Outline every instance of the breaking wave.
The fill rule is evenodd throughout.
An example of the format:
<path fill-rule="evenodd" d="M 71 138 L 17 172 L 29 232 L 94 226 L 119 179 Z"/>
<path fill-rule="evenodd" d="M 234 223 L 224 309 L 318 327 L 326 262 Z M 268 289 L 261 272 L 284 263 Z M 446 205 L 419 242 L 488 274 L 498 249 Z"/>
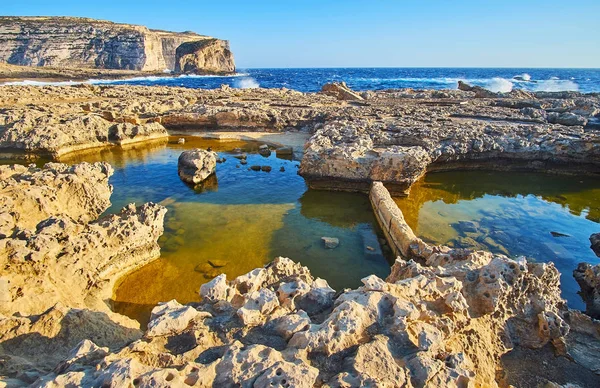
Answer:
<path fill-rule="evenodd" d="M 534 88 L 535 91 L 546 91 L 550 92 L 571 91 L 579 91 L 579 85 L 571 80 L 561 80 L 556 77 L 551 77 L 550 79 L 542 81 L 538 81 Z"/>
<path fill-rule="evenodd" d="M 493 92 L 508 93 L 513 89 L 513 83 L 510 81 L 503 78 L 492 78 L 491 80 L 487 81 L 483 87 Z"/>
<path fill-rule="evenodd" d="M 246 77 L 235 81 L 234 83 L 234 87 L 237 88 L 242 89 L 259 88 L 260 86 L 259 84 L 254 78 L 250 77 Z"/>
<path fill-rule="evenodd" d="M 120 79 L 90 79 L 82 81 L 42 81 L 28 80 L 0 83 L 0 85 L 10 85 L 33 86 L 66 86 L 86 84 L 96 85 L 101 84 L 111 84 L 137 82 L 157 82 L 175 80 L 195 79 L 212 78 L 248 77 L 248 73 L 237 73 L 229 75 L 190 75 L 168 76 L 154 76 L 136 77 Z"/>

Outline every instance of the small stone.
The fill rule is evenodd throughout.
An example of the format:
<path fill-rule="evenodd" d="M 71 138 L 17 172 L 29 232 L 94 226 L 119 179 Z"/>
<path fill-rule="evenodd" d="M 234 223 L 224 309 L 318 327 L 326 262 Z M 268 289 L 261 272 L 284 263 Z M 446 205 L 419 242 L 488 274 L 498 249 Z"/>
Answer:
<path fill-rule="evenodd" d="M 261 170 L 265 172 L 270 172 L 272 170 L 271 166 L 263 166 L 262 165 Z"/>
<path fill-rule="evenodd" d="M 339 244 L 339 239 L 334 237 L 323 237 L 320 239 L 324 242 L 325 248 L 329 249 L 333 249 L 337 247 Z"/>
<path fill-rule="evenodd" d="M 208 263 L 200 263 L 202 264 L 198 264 L 194 269 L 194 271 L 202 273 L 207 273 L 213 271 L 213 266 Z"/>
<path fill-rule="evenodd" d="M 276 149 L 276 154 L 280 156 L 286 156 L 293 155 L 293 148 L 291 147 L 283 147 Z"/>
<path fill-rule="evenodd" d="M 226 266 L 228 263 L 227 261 L 223 260 L 213 259 L 209 259 L 208 262 L 211 266 L 217 268 Z"/>
<path fill-rule="evenodd" d="M 282 172 L 285 172 L 285 168 L 283 166 L 279 168 L 281 169 L 278 171 Z"/>
<path fill-rule="evenodd" d="M 249 168 L 254 171 L 259 171 L 261 170 L 261 166 L 257 165 L 253 165 Z"/>
<path fill-rule="evenodd" d="M 185 144 L 185 138 L 179 138 L 177 142 L 179 144 Z"/>
<path fill-rule="evenodd" d="M 245 159 L 241 159 L 243 160 L 240 160 L 240 164 L 245 165 L 247 164 L 247 161 Z"/>

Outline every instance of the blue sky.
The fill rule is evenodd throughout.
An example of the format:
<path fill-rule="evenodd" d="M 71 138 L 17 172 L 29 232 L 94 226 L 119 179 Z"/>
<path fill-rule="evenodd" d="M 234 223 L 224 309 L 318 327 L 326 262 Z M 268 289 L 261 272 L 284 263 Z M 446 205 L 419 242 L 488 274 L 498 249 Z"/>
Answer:
<path fill-rule="evenodd" d="M 230 40 L 238 67 L 537 67 L 600 67 L 600 0 L 576 1 L 535 0 L 473 1 L 404 0 L 338 1 L 288 0 L 274 1 L 246 0 L 214 1 L 116 1 L 110 0 L 94 1 L 2 0 L 0 15 L 58 15 L 83 16 L 144 25 L 155 28 L 178 31 L 188 30 Z"/>

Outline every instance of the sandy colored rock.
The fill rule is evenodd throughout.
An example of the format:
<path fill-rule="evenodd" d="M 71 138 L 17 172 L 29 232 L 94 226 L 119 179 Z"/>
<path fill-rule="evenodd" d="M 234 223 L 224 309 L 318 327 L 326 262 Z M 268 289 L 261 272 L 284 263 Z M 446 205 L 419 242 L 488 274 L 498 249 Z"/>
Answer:
<path fill-rule="evenodd" d="M 184 182 L 192 184 L 199 184 L 216 172 L 217 155 L 215 152 L 198 149 L 183 151 L 178 160 L 178 172 L 179 176 Z"/>
<path fill-rule="evenodd" d="M 155 71 L 174 70 L 176 66 L 176 50 L 183 44 L 190 42 L 210 42 L 214 48 L 204 54 L 205 60 L 194 70 L 199 73 L 206 72 L 231 72 L 235 70 L 232 57 L 228 47 L 228 42 L 189 32 L 180 33 L 148 29 L 142 26 L 115 23 L 87 18 L 63 17 L 1 17 L 0 22 L 0 60 L 14 65 L 118 69 L 145 71 Z M 226 61 L 214 60 L 213 56 L 225 56 Z"/>
<path fill-rule="evenodd" d="M 197 41 L 184 43 L 177 47 L 175 59 L 175 71 L 179 73 L 192 73 L 196 74 L 209 73 L 235 73 L 235 67 L 233 55 L 229 47 L 229 42 L 217 39 L 204 39 Z"/>

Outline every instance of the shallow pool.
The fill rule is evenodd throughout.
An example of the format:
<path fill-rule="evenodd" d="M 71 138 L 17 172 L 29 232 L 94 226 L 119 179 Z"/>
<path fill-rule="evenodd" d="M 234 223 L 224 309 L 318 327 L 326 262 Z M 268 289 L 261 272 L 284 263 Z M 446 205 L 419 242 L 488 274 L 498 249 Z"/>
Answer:
<path fill-rule="evenodd" d="M 561 274 L 563 296 L 572 308 L 584 309 L 585 305 L 577 293 L 580 289 L 571 274 L 579 262 L 600 263 L 599 259 L 590 248 L 589 236 L 600 231 L 600 181 L 595 177 L 562 176 L 534 173 L 463 171 L 457 172 L 430 173 L 412 187 L 408 197 L 395 199 L 415 233 L 427 242 L 463 248 L 482 249 L 514 257 L 523 255 L 533 260 L 542 262 L 553 261 Z"/>
<path fill-rule="evenodd" d="M 260 143 L 210 140 L 188 137 L 184 145 L 177 144 L 175 137 L 164 143 L 124 150 L 105 150 L 72 158 L 68 162 L 104 160 L 112 164 L 116 171 L 109 181 L 114 187 L 110 212 L 116 212 L 130 202 L 143 203 L 150 201 L 160 203 L 168 208 L 164 235 L 160 238 L 161 258 L 126 276 L 115 289 L 113 305 L 115 310 L 145 323 L 151 310 L 158 302 L 176 299 L 182 303 L 199 301 L 198 291 L 201 284 L 224 272 L 231 278 L 264 265 L 278 256 L 286 256 L 309 267 L 313 275 L 327 279 L 335 290 L 360 286 L 360 279 L 370 274 L 386 277 L 390 269 L 390 257 L 377 245 L 381 236 L 367 196 L 362 194 L 327 192 L 308 190 L 304 180 L 297 174 L 299 162 L 288 157 L 279 159 L 274 151 L 267 158 L 257 153 Z M 180 181 L 177 172 L 177 159 L 183 149 L 210 147 L 227 160 L 217 165 L 216 175 L 200 187 L 193 188 Z M 326 249 L 321 237 L 339 238 L 339 247 Z M 237 148 L 247 153 L 247 164 L 243 166 L 232 151 Z M 248 170 L 251 165 L 271 166 L 270 172 Z"/>

